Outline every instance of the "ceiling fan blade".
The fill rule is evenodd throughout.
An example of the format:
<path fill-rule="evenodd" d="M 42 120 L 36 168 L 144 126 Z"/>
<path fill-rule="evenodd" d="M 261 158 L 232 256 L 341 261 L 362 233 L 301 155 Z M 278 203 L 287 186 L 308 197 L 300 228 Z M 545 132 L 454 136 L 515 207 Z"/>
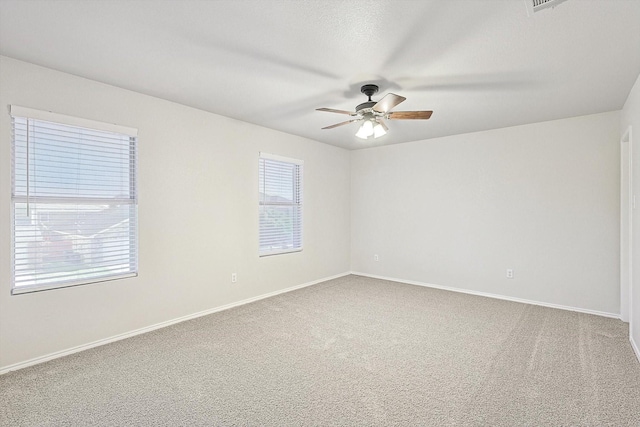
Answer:
<path fill-rule="evenodd" d="M 325 127 L 321 128 L 324 129 L 330 129 L 345 125 L 359 120 L 361 119 L 353 119 L 351 120 L 350 120 L 332 125 Z"/>
<path fill-rule="evenodd" d="M 387 112 L 405 100 L 407 98 L 400 96 L 396 95 L 392 93 L 389 93 L 374 105 L 372 108 L 375 112 L 385 113 Z"/>
<path fill-rule="evenodd" d="M 392 112 L 387 114 L 385 118 L 392 119 L 401 119 L 405 120 L 424 119 L 429 119 L 434 111 L 401 111 L 399 112 Z"/>
<path fill-rule="evenodd" d="M 317 111 L 331 112 L 335 113 L 351 115 L 356 115 L 356 113 L 348 111 L 342 110 L 333 109 L 327 108 L 318 108 Z"/>
<path fill-rule="evenodd" d="M 379 120 L 378 118 L 378 122 L 382 127 L 385 131 L 386 133 L 389 129 L 384 121 L 380 118 Z"/>

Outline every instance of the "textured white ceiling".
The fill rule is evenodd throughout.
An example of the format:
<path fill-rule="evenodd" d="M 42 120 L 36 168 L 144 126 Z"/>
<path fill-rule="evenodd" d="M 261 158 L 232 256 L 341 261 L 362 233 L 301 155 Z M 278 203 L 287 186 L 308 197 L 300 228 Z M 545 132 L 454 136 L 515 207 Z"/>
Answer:
<path fill-rule="evenodd" d="M 352 149 L 417 140 L 620 109 L 640 71 L 640 0 L 570 0 L 529 17 L 523 0 L 428 0 L 414 1 L 386 0 L 311 0 L 155 1 L 109 0 L 26 1 L 0 0 L 0 54 L 334 145 Z M 362 83 L 378 83 L 381 89 L 374 101 L 391 91 L 408 99 L 394 110 L 435 110 L 428 121 L 388 121 L 390 132 L 380 139 L 363 141 L 355 137 L 357 123 L 325 131 L 322 127 L 345 120 L 348 116 L 314 111 L 318 106 L 349 110 L 367 99 L 358 91 Z"/>

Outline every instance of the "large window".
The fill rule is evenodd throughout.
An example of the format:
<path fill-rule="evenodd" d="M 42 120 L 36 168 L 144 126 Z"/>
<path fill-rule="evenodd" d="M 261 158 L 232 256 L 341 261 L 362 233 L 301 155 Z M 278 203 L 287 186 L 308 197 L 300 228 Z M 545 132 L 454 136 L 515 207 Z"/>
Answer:
<path fill-rule="evenodd" d="M 137 233 L 136 130 L 129 128 L 20 107 L 11 106 L 13 134 L 12 193 L 13 294 L 81 284 L 137 275 Z"/>
<path fill-rule="evenodd" d="M 264 153 L 260 153 L 259 166 L 259 250 L 260 256 L 272 255 L 302 250 L 302 185 L 303 165 L 302 161 Z"/>

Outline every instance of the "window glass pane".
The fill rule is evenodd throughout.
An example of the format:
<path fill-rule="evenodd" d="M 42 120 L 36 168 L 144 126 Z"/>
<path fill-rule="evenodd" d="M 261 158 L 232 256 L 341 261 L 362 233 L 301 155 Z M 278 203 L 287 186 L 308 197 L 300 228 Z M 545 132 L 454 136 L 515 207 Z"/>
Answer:
<path fill-rule="evenodd" d="M 134 147 L 130 142 L 130 136 L 67 126 L 53 123 L 16 118 L 14 138 L 15 142 L 14 159 L 15 163 L 14 176 L 14 194 L 18 196 L 27 196 L 27 183 L 30 197 L 46 196 L 63 197 L 131 197 L 133 166 L 131 162 Z"/>
<path fill-rule="evenodd" d="M 62 205 L 37 203 L 29 205 L 30 217 L 26 216 L 27 208 L 26 203 L 16 203 L 14 215 L 15 221 L 15 280 L 17 286 L 47 285 L 54 283 L 75 282 L 79 280 L 97 278 L 107 275 L 127 273 L 136 269 L 136 251 L 134 240 L 136 233 L 136 209 L 134 205 Z"/>

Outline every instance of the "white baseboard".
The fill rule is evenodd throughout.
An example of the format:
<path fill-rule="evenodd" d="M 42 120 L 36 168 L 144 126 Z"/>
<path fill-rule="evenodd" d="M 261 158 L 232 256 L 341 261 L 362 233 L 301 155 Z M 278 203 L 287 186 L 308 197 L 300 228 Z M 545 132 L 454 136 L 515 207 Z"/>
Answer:
<path fill-rule="evenodd" d="M 630 336 L 630 342 L 633 349 L 637 358 L 639 363 L 640 363 L 640 349 L 639 347 L 634 340 L 632 336 Z"/>
<path fill-rule="evenodd" d="M 530 300 L 496 294 L 489 293 L 439 285 L 409 280 L 387 277 L 352 271 L 351 274 L 356 275 L 379 279 L 438 289 L 462 293 L 486 297 L 515 302 L 540 306 L 590 314 L 606 317 L 620 319 L 620 315 L 618 314 L 605 312 L 556 304 Z"/>
<path fill-rule="evenodd" d="M 292 291 L 351 274 L 350 272 L 346 272 L 340 274 L 320 279 L 246 299 L 236 302 L 213 308 L 152 325 L 92 342 L 31 359 L 26 361 L 20 362 L 0 368 L 0 375 L 62 357 L 82 351 L 145 333 L 172 325 L 178 323 L 204 316 L 250 303 Z"/>

